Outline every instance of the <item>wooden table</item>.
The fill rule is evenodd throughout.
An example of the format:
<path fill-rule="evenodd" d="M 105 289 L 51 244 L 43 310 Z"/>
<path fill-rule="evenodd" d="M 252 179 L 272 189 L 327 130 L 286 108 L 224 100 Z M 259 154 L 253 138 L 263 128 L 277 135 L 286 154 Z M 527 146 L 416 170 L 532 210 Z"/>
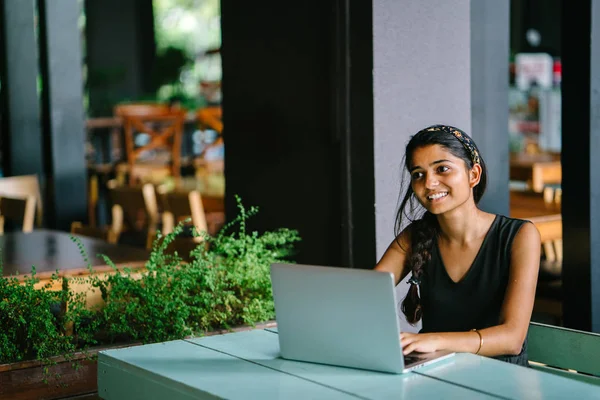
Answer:
<path fill-rule="evenodd" d="M 558 214 L 562 213 L 560 204 L 545 201 L 542 193 L 538 193 L 529 191 L 518 191 L 510 190 L 510 216 L 514 218 L 527 219 L 544 216 Z"/>
<path fill-rule="evenodd" d="M 536 192 L 542 192 L 545 186 L 551 184 L 560 184 L 562 179 L 562 169 L 560 159 L 555 155 L 550 155 L 541 154 L 537 155 L 521 155 L 511 157 L 509 173 L 510 180 L 521 181 L 527 182 L 532 190 Z"/>
<path fill-rule="evenodd" d="M 240 399 L 384 399 L 397 398 L 420 399 L 473 399 L 574 398 L 581 399 L 598 398 L 600 390 L 597 386 L 471 354 L 461 354 L 409 373 L 399 375 L 285 360 L 280 358 L 277 332 L 270 328 L 195 339 L 174 341 L 101 352 L 98 359 L 98 395 L 105 400 L 128 399 L 167 399 L 171 400 L 215 398 Z"/>
<path fill-rule="evenodd" d="M 224 176 L 215 176 L 202 179 L 193 176 L 189 177 L 181 177 L 178 179 L 168 178 L 166 182 L 157 187 L 159 192 L 188 192 L 195 190 L 201 194 L 204 211 L 208 214 L 217 212 L 222 214 L 225 210 L 225 189 Z"/>
<path fill-rule="evenodd" d="M 36 266 L 36 276 L 42 280 L 47 279 L 58 270 L 59 277 L 85 275 L 89 273 L 87 266 L 77 246 L 66 232 L 40 229 L 27 234 L 20 232 L 8 233 L 0 237 L 0 246 L 2 250 L 3 270 L 3 276 L 17 276 L 21 281 L 26 274 L 30 275 L 32 265 Z M 105 261 L 96 255 L 104 254 L 118 266 L 142 267 L 149 256 L 149 252 L 144 249 L 121 245 L 110 244 L 99 239 L 77 236 L 87 252 L 91 266 L 98 272 L 112 271 Z"/>

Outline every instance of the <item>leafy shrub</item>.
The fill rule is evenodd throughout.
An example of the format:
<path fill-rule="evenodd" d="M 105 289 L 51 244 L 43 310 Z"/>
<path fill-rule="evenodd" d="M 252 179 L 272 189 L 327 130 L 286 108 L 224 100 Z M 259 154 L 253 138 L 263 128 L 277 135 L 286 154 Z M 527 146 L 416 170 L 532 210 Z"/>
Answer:
<path fill-rule="evenodd" d="M 57 292 L 48 290 L 56 279 L 55 275 L 47 285 L 40 288 L 35 287 L 39 282 L 33 267 L 31 276 L 26 277 L 23 283 L 14 278 L 0 278 L 0 328 L 0 364 L 31 359 L 36 359 L 48 361 L 49 357 L 59 354 L 70 354 L 76 349 L 71 337 L 65 334 L 64 319 L 65 290 Z"/>
<path fill-rule="evenodd" d="M 99 311 L 98 325 L 105 327 L 110 341 L 116 341 L 120 338 L 146 342 L 165 341 L 241 324 L 252 324 L 274 318 L 274 310 L 270 277 L 270 265 L 274 262 L 280 262 L 292 254 L 292 244 L 299 240 L 298 233 L 286 228 L 260 235 L 256 232 L 246 233 L 246 220 L 257 213 L 257 208 L 245 209 L 238 198 L 239 215 L 214 237 L 203 235 L 205 244 L 197 246 L 192 252 L 190 263 L 185 263 L 177 253 L 167 254 L 166 249 L 184 229 L 181 223 L 171 234 L 158 238 L 155 242 L 144 273 L 137 279 L 132 277 L 132 271 L 116 272 L 105 279 L 97 276 L 92 277 L 93 285 L 101 291 L 105 304 Z M 230 233 L 231 228 L 237 225 L 239 229 Z"/>
<path fill-rule="evenodd" d="M 55 293 L 49 290 L 56 278 L 44 287 L 36 290 L 35 270 L 23 284 L 14 278 L 0 278 L 0 363 L 31 359 L 39 359 L 47 361 L 49 357 L 60 354 L 68 355 L 86 346 L 101 343 L 141 341 L 147 343 L 177 339 L 192 335 L 200 335 L 207 331 L 244 324 L 249 325 L 275 318 L 270 277 L 270 263 L 286 261 L 293 253 L 293 245 L 300 239 L 297 231 L 285 229 L 262 233 L 246 231 L 246 221 L 257 213 L 259 209 L 252 207 L 247 211 L 237 197 L 239 214 L 214 237 L 198 232 L 205 240 L 191 252 L 191 261 L 185 263 L 177 252 L 170 253 L 166 250 L 183 230 L 183 224 L 178 225 L 173 233 L 160 237 L 155 241 L 144 272 L 133 272 L 129 269 L 118 270 L 108 258 L 104 260 L 115 269 L 113 274 L 101 276 L 92 272 L 88 277 L 71 279 L 101 292 L 104 304 L 95 310 L 86 307 L 86 293 L 74 293 L 68 286 L 69 280 L 63 278 L 63 290 Z M 88 257 L 80 241 L 73 238 L 86 261 Z"/>

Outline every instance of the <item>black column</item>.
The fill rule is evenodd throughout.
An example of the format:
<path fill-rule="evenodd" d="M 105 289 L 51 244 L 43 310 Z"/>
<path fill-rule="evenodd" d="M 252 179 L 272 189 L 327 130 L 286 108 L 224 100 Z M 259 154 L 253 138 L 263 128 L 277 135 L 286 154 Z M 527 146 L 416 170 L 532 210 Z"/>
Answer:
<path fill-rule="evenodd" d="M 113 104 L 124 100 L 135 101 L 155 94 L 155 83 L 152 76 L 156 50 L 154 30 L 154 21 L 152 0 L 101 0 L 85 0 L 86 20 L 85 36 L 86 40 L 86 57 L 88 72 L 87 82 L 89 93 L 89 111 L 91 116 L 112 116 Z"/>
<path fill-rule="evenodd" d="M 246 205 L 257 205 L 262 209 L 250 226 L 259 231 L 281 227 L 297 229 L 302 237 L 295 261 L 314 264 L 369 268 L 375 264 L 375 250 L 373 134 L 372 35 L 372 7 L 370 3 L 341 0 L 332 2 L 310 1 L 297 3 L 293 8 L 274 2 L 238 2 L 223 0 L 222 5 L 223 112 L 226 149 L 226 210 L 229 219 L 236 213 L 234 195 L 240 195 Z"/>
<path fill-rule="evenodd" d="M 509 168 L 508 105 L 509 24 L 509 1 L 472 1 L 470 13 L 471 29 L 471 96 L 472 134 L 485 159 L 489 172 L 486 193 L 480 204 L 483 209 L 490 212 L 509 215 Z"/>
<path fill-rule="evenodd" d="M 78 0 L 39 0 L 40 39 L 43 91 L 43 121 L 46 157 L 46 170 L 50 176 L 47 197 L 49 222 L 51 226 L 60 229 L 68 229 L 72 220 L 86 220 L 87 183 L 84 147 L 85 137 L 82 74 L 82 52 L 81 35 L 78 23 L 81 14 Z"/>
<path fill-rule="evenodd" d="M 297 262 L 331 265 L 341 265 L 340 216 L 340 161 L 338 136 L 332 129 L 332 99 L 331 36 L 334 25 L 334 11 L 332 5 L 316 0 L 295 3 L 294 8 L 275 2 L 245 2 L 223 0 L 221 5 L 222 21 L 223 103 L 224 135 L 226 146 L 225 164 L 226 180 L 226 211 L 229 219 L 237 212 L 233 195 L 239 195 L 247 206 L 255 205 L 260 207 L 260 213 L 248 224 L 258 231 L 283 227 L 299 230 L 303 240 L 298 246 Z"/>
<path fill-rule="evenodd" d="M 340 184 L 342 264 L 350 267 L 361 268 L 372 268 L 376 262 L 375 229 L 375 191 L 373 137 L 373 76 L 372 3 L 361 1 L 336 0 L 335 21 L 333 36 L 333 84 L 332 91 L 334 102 L 332 129 L 340 146 Z"/>
<path fill-rule="evenodd" d="M 563 193 L 562 201 L 564 260 L 563 266 L 564 322 L 567 327 L 600 332 L 600 159 L 598 155 L 600 148 L 600 41 L 600 1 L 583 0 L 575 2 L 562 2 L 562 64 L 563 68 L 562 91 L 562 143 Z"/>
<path fill-rule="evenodd" d="M 2 90 L 2 165 L 4 176 L 10 176 L 32 174 L 37 174 L 43 183 L 44 177 L 42 146 L 42 137 L 40 125 L 40 103 L 37 90 L 38 68 L 38 55 L 34 27 L 35 10 L 33 0 L 23 1 L 0 1 L 0 24 L 2 53 L 0 53 Z"/>

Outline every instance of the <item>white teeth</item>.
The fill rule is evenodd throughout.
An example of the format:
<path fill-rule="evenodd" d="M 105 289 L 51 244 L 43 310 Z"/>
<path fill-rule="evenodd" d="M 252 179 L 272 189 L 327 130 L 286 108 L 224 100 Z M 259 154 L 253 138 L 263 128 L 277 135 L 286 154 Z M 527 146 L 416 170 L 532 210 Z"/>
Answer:
<path fill-rule="evenodd" d="M 447 196 L 448 193 L 447 192 L 443 192 L 441 193 L 437 193 L 433 195 L 428 196 L 429 201 L 430 200 L 433 200 L 441 198 Z"/>

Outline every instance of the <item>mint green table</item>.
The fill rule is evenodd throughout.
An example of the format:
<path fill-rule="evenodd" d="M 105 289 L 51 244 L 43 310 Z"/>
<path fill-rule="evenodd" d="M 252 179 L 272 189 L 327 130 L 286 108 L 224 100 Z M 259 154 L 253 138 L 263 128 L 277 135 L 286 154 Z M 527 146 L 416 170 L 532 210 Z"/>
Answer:
<path fill-rule="evenodd" d="M 402 398 L 429 399 L 451 398 L 462 399 L 536 399 L 555 398 L 600 399 L 600 390 L 596 386 L 470 354 L 458 354 L 454 357 L 410 373 L 398 375 L 284 360 L 279 357 L 278 337 L 275 329 L 242 332 L 210 337 L 168 342 L 100 352 L 98 362 L 98 393 L 105 400 L 126 399 L 165 399 L 169 400 L 226 398 L 231 399 L 379 399 Z"/>

